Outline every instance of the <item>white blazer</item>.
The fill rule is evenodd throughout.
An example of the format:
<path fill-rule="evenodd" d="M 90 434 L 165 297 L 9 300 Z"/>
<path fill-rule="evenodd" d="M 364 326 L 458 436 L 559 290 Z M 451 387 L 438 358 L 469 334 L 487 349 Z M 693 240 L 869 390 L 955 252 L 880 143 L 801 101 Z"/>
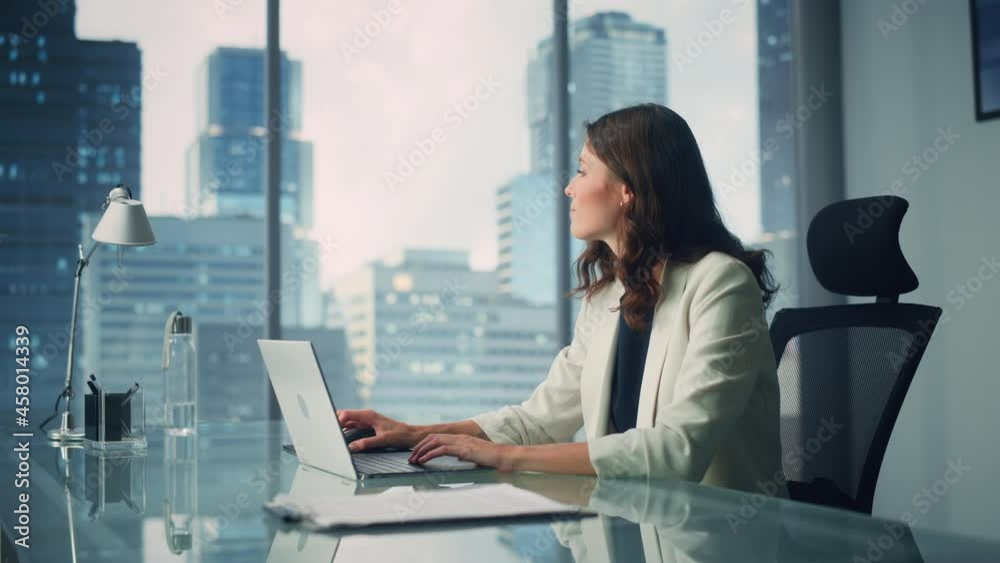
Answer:
<path fill-rule="evenodd" d="M 581 426 L 585 428 L 591 462 L 599 476 L 671 477 L 757 493 L 777 485 L 779 497 L 787 495 L 780 469 L 779 398 L 775 361 L 764 315 L 761 292 L 750 269 L 740 261 L 723 253 L 712 252 L 694 264 L 667 264 L 660 275 L 661 299 L 655 309 L 639 400 L 636 428 L 623 433 L 609 433 L 610 392 L 620 313 L 614 310 L 625 290 L 619 279 L 582 303 L 571 344 L 559 352 L 546 378 L 525 402 L 472 418 L 493 442 L 532 445 L 571 441 Z"/>

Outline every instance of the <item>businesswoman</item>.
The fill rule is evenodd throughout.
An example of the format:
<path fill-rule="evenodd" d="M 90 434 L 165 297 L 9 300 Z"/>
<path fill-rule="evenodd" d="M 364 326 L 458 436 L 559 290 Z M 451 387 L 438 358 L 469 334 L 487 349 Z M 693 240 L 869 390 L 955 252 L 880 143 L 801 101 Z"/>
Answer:
<path fill-rule="evenodd" d="M 411 461 L 418 464 L 446 454 L 504 471 L 518 470 L 615 476 L 670 477 L 756 492 L 760 483 L 774 483 L 784 492 L 780 471 L 779 402 L 775 364 L 763 312 L 776 290 L 763 252 L 746 250 L 720 219 L 696 139 L 684 119 L 665 106 L 646 104 L 613 111 L 586 126 L 587 140 L 579 156 L 579 169 L 564 191 L 571 200 L 571 234 L 589 242 L 576 264 L 581 285 L 572 293 L 584 295 L 571 344 L 560 350 L 547 376 L 525 402 L 459 422 L 419 426 L 401 423 L 370 410 L 341 411 L 338 417 L 345 428 L 374 427 L 376 435 L 350 444 L 353 451 L 386 445 L 413 446 Z M 585 428 L 586 442 L 570 442 L 581 427 Z"/>

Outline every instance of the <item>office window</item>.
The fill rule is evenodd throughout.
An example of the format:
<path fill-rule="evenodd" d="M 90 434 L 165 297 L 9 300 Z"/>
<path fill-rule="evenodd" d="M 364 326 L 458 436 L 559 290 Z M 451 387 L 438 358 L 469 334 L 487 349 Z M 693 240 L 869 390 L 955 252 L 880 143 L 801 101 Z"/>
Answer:
<path fill-rule="evenodd" d="M 785 135 L 784 118 L 791 110 L 789 9 L 787 0 L 733 2 L 729 0 L 698 2 L 635 0 L 626 1 L 598 0 L 571 4 L 574 27 L 570 29 L 572 90 L 571 95 L 571 159 L 574 163 L 582 142 L 580 123 L 622 106 L 651 101 L 669 106 L 686 119 L 697 139 L 711 179 L 718 206 L 728 227 L 748 246 L 770 249 L 774 254 L 771 268 L 782 287 L 768 313 L 798 304 L 795 288 L 797 223 L 793 174 L 794 139 Z"/>
<path fill-rule="evenodd" d="M 356 385 L 360 403 L 410 421 L 453 420 L 524 399 L 545 375 L 555 354 L 554 257 L 555 202 L 563 190 L 532 165 L 532 134 L 549 111 L 528 88 L 549 73 L 537 59 L 552 34 L 551 2 L 483 1 L 463 4 L 461 11 L 450 1 L 412 3 L 377 0 L 318 6 L 306 0 L 282 1 L 282 48 L 300 72 L 287 94 L 292 132 L 284 147 L 296 147 L 305 178 L 303 154 L 312 153 L 311 183 L 301 182 L 296 200 L 314 213 L 296 220 L 319 241 L 319 283 L 337 313 L 321 323 L 347 318 L 348 332 L 394 320 L 396 331 L 379 331 L 350 343 L 354 357 L 337 376 Z M 483 345 L 461 344 L 483 333 L 480 317 L 523 335 L 517 344 L 544 350 L 533 363 L 533 381 L 516 373 L 515 357 L 495 358 L 501 369 L 493 373 L 478 369 L 499 338 L 483 334 Z M 459 394 L 437 409 L 443 390 L 459 378 L 477 382 L 475 390 Z M 500 247 L 500 234 L 514 222 L 525 225 L 521 235 Z M 369 304 L 384 290 L 394 291 L 373 308 Z M 550 335 L 544 343 L 534 340 L 537 332 Z M 297 272 L 291 263 L 284 274 Z"/>
<path fill-rule="evenodd" d="M 260 133 L 248 125 L 241 129 L 221 120 L 226 110 L 254 104 L 248 97 L 219 100 L 220 71 L 230 60 L 253 60 L 264 51 L 265 5 L 259 0 L 242 2 L 239 9 L 219 15 L 211 3 L 189 0 L 160 5 L 113 0 L 76 0 L 75 8 L 57 17 L 74 17 L 72 25 L 48 27 L 45 36 L 20 44 L 17 66 L 0 69 L 13 82 L 39 88 L 29 99 L 34 104 L 66 103 L 73 122 L 68 126 L 52 126 L 43 109 L 25 109 L 30 120 L 48 124 L 39 131 L 57 151 L 41 159 L 27 160 L 10 175 L 25 179 L 25 189 L 51 193 L 55 202 L 64 190 L 72 196 L 64 211 L 80 218 L 51 236 L 59 242 L 45 251 L 57 265 L 75 258 L 70 250 L 93 230 L 107 192 L 119 182 L 132 186 L 134 198 L 143 200 L 158 241 L 154 246 L 126 251 L 124 275 L 114 277 L 118 260 L 114 249 L 99 248 L 84 274 L 82 305 L 92 304 L 92 311 L 80 319 L 78 370 L 98 373 L 110 385 L 129 385 L 139 373 L 144 376 L 149 425 L 162 424 L 162 381 L 159 374 L 164 319 L 175 309 L 193 316 L 200 333 L 196 347 L 205 358 L 212 353 L 234 358 L 249 351 L 226 349 L 224 335 L 241 333 L 246 346 L 254 346 L 261 327 L 250 320 L 263 296 L 262 259 L 264 225 L 262 214 L 243 209 L 226 214 L 226 186 L 246 178 L 259 183 L 264 176 Z M 239 364 L 234 360 L 202 373 L 199 413 L 205 423 L 266 417 L 266 374 L 226 368 Z M 69 320 L 73 267 L 52 271 L 51 290 L 44 304 L 26 303 L 18 310 L 32 308 L 35 316 Z M 213 125 L 225 125 L 232 139 L 252 148 L 233 162 L 220 156 L 207 131 Z M 23 135 L 33 127 L 18 127 L 20 133 L 0 142 L 15 151 L 25 145 Z M 62 211 L 43 198 L 39 208 L 29 211 L 43 218 Z M 261 80 L 262 73 L 251 71 L 229 77 L 234 83 Z M 51 174 L 51 162 L 66 163 L 69 169 L 62 180 Z M 53 353 L 49 369 L 64 369 L 65 359 Z M 41 332 L 56 336 L 64 323 L 57 323 Z M 188 252 L 195 245 L 209 246 L 212 252 Z M 236 251 L 224 256 L 219 245 L 234 245 Z M 102 346 L 96 335 L 121 347 Z M 215 179 L 222 188 L 205 189 Z M 45 377 L 55 386 L 61 377 Z M 53 402 L 39 395 L 39 404 Z M 68 162 L 65 146 L 73 147 Z M 102 119 L 112 126 L 101 129 Z"/>

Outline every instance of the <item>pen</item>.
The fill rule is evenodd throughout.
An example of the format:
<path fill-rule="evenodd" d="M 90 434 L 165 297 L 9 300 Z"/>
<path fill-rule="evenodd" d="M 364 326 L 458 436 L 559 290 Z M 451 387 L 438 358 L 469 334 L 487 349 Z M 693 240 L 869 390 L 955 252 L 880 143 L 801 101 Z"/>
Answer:
<path fill-rule="evenodd" d="M 129 509 L 138 514 L 140 511 L 139 507 L 135 503 L 128 494 L 122 495 L 122 501 L 127 505 Z"/>
<path fill-rule="evenodd" d="M 127 403 L 131 398 L 139 389 L 139 385 L 136 381 L 132 388 L 131 387 L 122 400 L 123 405 Z"/>
<path fill-rule="evenodd" d="M 87 382 L 86 382 L 88 386 L 91 390 L 94 395 L 99 395 L 101 388 L 97 383 L 95 375 L 91 373 Z"/>

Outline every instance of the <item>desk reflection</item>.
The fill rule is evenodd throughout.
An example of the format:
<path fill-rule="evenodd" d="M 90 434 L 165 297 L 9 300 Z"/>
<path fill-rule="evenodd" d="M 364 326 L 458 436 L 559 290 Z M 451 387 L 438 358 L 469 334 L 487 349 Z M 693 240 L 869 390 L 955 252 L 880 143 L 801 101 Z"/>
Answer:
<path fill-rule="evenodd" d="M 163 457 L 164 463 L 164 490 L 163 507 L 164 535 L 169 552 L 177 555 L 192 549 L 194 544 L 194 529 L 198 503 L 198 446 L 196 434 L 180 435 L 165 434 L 164 439 Z"/>
<path fill-rule="evenodd" d="M 267 563 L 276 563 L 290 561 L 309 563 L 328 563 L 334 560 L 341 539 L 337 535 L 321 533 L 311 533 L 307 530 L 293 527 L 284 527 L 277 531 L 268 554 Z M 294 497 L 304 498 L 317 497 L 346 497 L 353 496 L 359 492 L 356 483 L 304 465 L 298 465 L 291 486 L 287 494 Z"/>
<path fill-rule="evenodd" d="M 136 516 L 144 514 L 146 509 L 145 455 L 141 453 L 112 453 L 94 450 L 83 450 L 85 457 L 84 466 L 85 470 L 83 497 L 89 502 L 88 517 L 91 521 L 108 517 L 117 517 Z"/>
<path fill-rule="evenodd" d="M 377 561 L 452 563 L 534 563 L 680 561 L 922 561 L 952 561 L 958 553 L 964 561 L 998 562 L 999 542 L 916 528 L 919 550 L 908 529 L 898 522 L 677 481 L 598 480 L 588 477 L 518 473 L 504 475 L 492 471 L 424 474 L 354 482 L 297 464 L 295 457 L 270 446 L 281 436 L 279 423 L 201 426 L 197 438 L 186 445 L 169 439 L 161 432 L 151 434 L 147 455 L 135 453 L 119 458 L 81 449 L 57 448 L 37 452 L 31 472 L 31 549 L 18 552 L 21 563 L 101 562 L 122 561 L 132 563 L 315 561 L 345 563 Z M 497 482 L 512 484 L 564 503 L 581 506 L 596 515 L 578 522 L 550 517 L 395 527 L 343 535 L 307 533 L 280 523 L 261 508 L 277 493 L 315 496 L 379 494 L 393 488 L 417 512 L 427 490 Z M 0 516 L 5 531 L 17 524 L 10 513 Z M 0 468 L 11 475 L 17 470 L 8 460 L 0 460 Z"/>
<path fill-rule="evenodd" d="M 624 480 L 591 480 L 592 489 L 567 482 L 560 484 L 540 475 L 525 475 L 512 478 L 512 483 L 565 502 L 575 502 L 597 513 L 598 518 L 552 525 L 561 545 L 569 549 L 577 563 L 591 562 L 640 563 L 750 561 L 790 561 L 838 562 L 859 560 L 887 562 L 922 562 L 923 558 L 909 529 L 901 524 L 875 520 L 859 515 L 845 515 L 832 530 L 829 525 L 818 525 L 815 519 L 803 519 L 797 504 L 779 502 L 760 494 L 744 494 L 737 505 L 733 503 L 732 492 L 683 482 L 662 483 Z"/>
<path fill-rule="evenodd" d="M 856 556 L 867 558 L 869 548 L 887 533 L 887 523 L 860 517 L 847 519 L 832 536 L 830 528 L 801 520 L 787 504 L 747 493 L 745 503 L 734 504 L 731 492 L 681 482 L 660 483 L 631 480 L 602 480 L 534 474 L 492 475 L 480 478 L 445 474 L 362 482 L 349 481 L 315 469 L 298 466 L 289 494 L 293 496 L 347 496 L 382 493 L 398 486 L 413 487 L 416 496 L 421 490 L 454 487 L 483 482 L 506 482 L 560 502 L 583 506 L 597 515 L 586 519 L 550 520 L 551 537 L 514 542 L 507 547 L 522 560 L 585 563 L 643 563 L 761 561 L 850 561 Z M 285 526 L 275 534 L 267 562 L 291 561 L 348 563 L 347 558 L 337 558 L 338 552 L 344 553 L 342 542 L 369 541 L 374 534 L 388 541 L 384 534 L 414 534 L 406 529 L 395 529 L 391 532 L 313 533 L 297 528 Z M 879 561 L 921 562 L 921 555 L 907 529 L 900 527 L 892 549 L 880 555 Z M 516 537 L 519 523 L 512 521 L 508 526 Z"/>
<path fill-rule="evenodd" d="M 580 491 L 581 496 L 589 494 L 587 498 L 578 498 L 580 504 L 599 515 L 594 518 L 573 522 L 556 523 L 551 526 L 559 543 L 569 549 L 575 563 L 643 563 L 694 562 L 702 563 L 749 560 L 775 561 L 778 553 L 778 528 L 767 518 L 744 519 L 731 513 L 732 505 L 716 506 L 704 497 L 704 490 L 698 491 L 685 484 L 667 489 L 642 481 L 614 480 L 596 480 L 591 483 L 593 489 Z M 573 502 L 572 496 L 564 490 L 555 491 L 541 482 L 535 483 L 536 476 L 525 476 L 515 480 L 515 484 L 545 494 L 556 494 L 564 501 Z"/>

